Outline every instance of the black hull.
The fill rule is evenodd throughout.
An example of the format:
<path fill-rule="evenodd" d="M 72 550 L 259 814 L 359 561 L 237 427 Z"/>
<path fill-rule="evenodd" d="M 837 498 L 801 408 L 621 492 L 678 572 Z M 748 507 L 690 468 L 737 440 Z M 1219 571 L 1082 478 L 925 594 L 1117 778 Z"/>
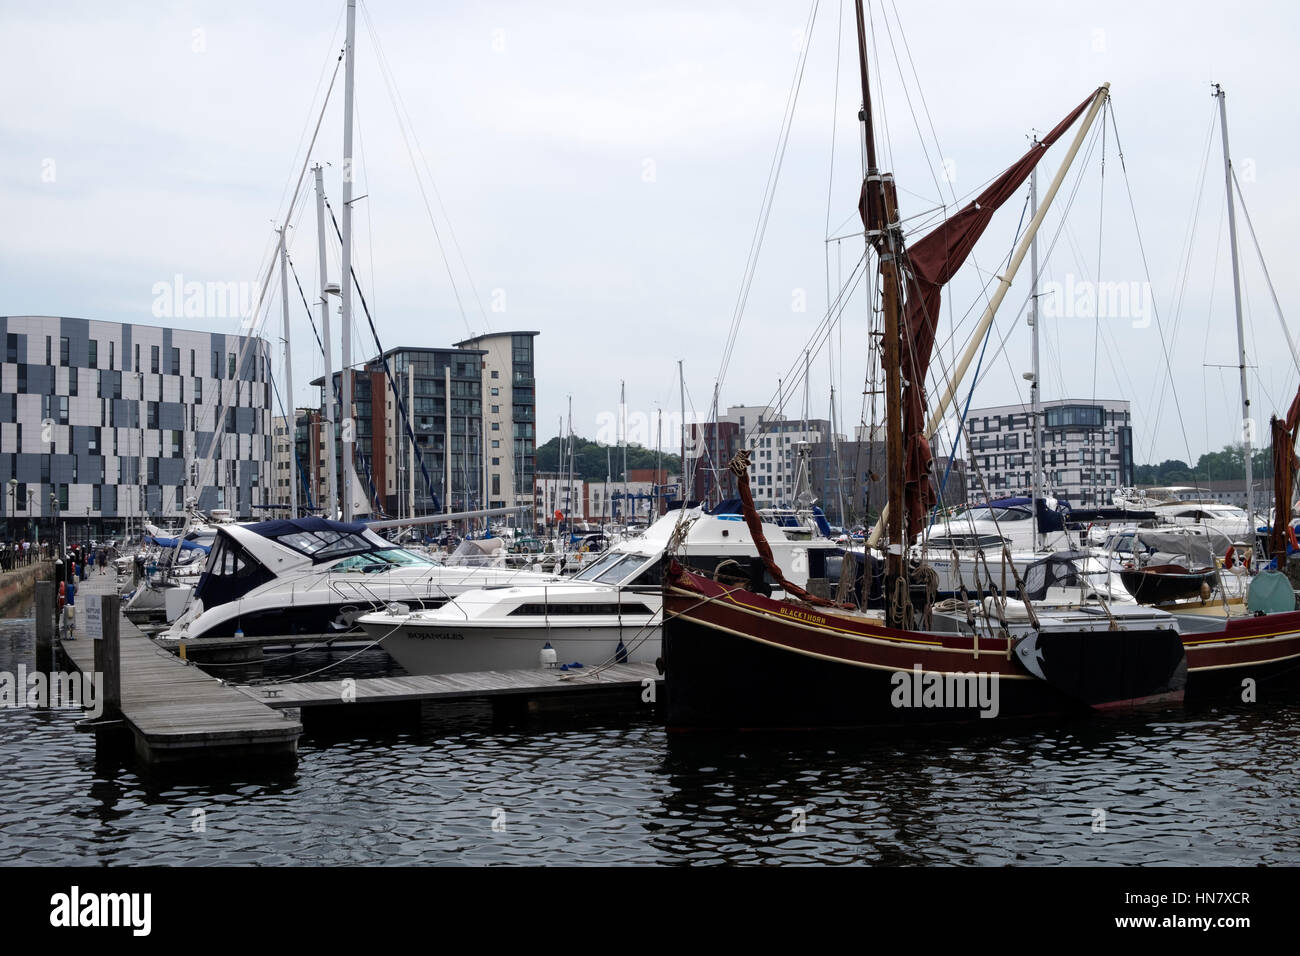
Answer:
<path fill-rule="evenodd" d="M 992 708 L 941 706 L 895 706 L 899 671 L 856 666 L 793 653 L 717 630 L 679 616 L 664 627 L 665 709 L 669 731 L 889 727 L 982 723 L 1008 719 L 1088 713 L 1090 708 L 1041 680 L 1000 678 L 997 682 L 997 713 L 986 718 L 980 715 Z"/>
<path fill-rule="evenodd" d="M 1124 570 L 1119 573 L 1125 588 L 1134 599 L 1144 605 L 1162 604 L 1201 596 L 1204 584 L 1212 588 L 1218 585 L 1217 572 L 1211 571 L 1199 573 L 1164 573 L 1146 570 Z"/>

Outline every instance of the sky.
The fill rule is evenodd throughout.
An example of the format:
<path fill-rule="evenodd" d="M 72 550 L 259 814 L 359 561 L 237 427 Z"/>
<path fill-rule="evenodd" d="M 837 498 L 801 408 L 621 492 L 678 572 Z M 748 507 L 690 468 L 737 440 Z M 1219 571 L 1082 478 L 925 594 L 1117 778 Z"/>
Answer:
<path fill-rule="evenodd" d="M 449 345 L 480 331 L 537 330 L 538 444 L 555 434 L 572 401 L 574 431 L 608 441 L 624 386 L 632 440 L 653 444 L 655 416 L 679 414 L 678 360 L 683 363 L 689 415 L 706 415 L 716 383 L 723 407 L 785 398 L 787 415 L 828 417 L 833 389 L 840 432 L 885 413 L 864 400 L 870 296 L 860 284 L 840 303 L 830 335 L 809 343 L 864 251 L 855 205 L 861 181 L 860 98 L 852 4 L 831 2 L 433 3 L 371 0 L 357 14 L 354 264 L 384 347 Z M 1288 268 L 1297 210 L 1297 7 L 1257 2 L 1244 13 L 1213 4 L 869 2 L 873 104 L 884 167 L 895 174 L 906 224 L 916 236 L 1013 161 L 1102 82 L 1111 82 L 1111 114 L 1090 135 L 1041 229 L 1042 397 L 1130 400 L 1138 462 L 1195 457 L 1239 439 L 1241 414 L 1222 158 L 1213 82 L 1225 87 L 1232 159 L 1284 316 L 1300 312 L 1300 278 Z M 341 209 L 343 78 L 340 70 L 313 149 L 307 149 L 343 40 L 344 2 L 2 3 L 0 33 L 0 315 L 64 315 L 237 333 L 249 323 L 212 302 L 181 316 L 166 314 L 175 286 L 242 283 L 256 302 L 304 163 L 324 163 L 326 196 Z M 1260 437 L 1271 412 L 1285 409 L 1300 379 L 1239 206 L 1238 219 L 1250 392 Z M 945 297 L 939 373 L 952 365 L 1017 237 L 1025 191 L 1008 202 Z M 1031 338 L 1024 317 L 1031 275 L 1027 262 L 1007 295 L 972 395 L 969 376 L 958 393 L 975 408 L 1026 400 Z M 313 309 L 319 285 L 314 199 L 309 172 L 290 220 L 288 253 Z M 289 285 L 295 403 L 313 405 L 323 358 L 294 282 Z M 283 351 L 278 275 L 252 325 Z M 764 200 L 795 76 L 800 80 L 770 207 Z M 1126 299 L 1107 316 L 1087 307 L 1096 283 Z M 766 222 L 747 294 L 742 296 L 758 221 Z M 1040 164 L 1044 191 L 1064 152 L 1059 145 Z M 355 356 L 376 352 L 365 326 L 354 330 Z M 339 242 L 329 239 L 330 279 L 339 280 Z M 730 359 L 720 379 L 740 299 L 744 298 Z M 667 417 L 664 446 L 677 444 Z"/>

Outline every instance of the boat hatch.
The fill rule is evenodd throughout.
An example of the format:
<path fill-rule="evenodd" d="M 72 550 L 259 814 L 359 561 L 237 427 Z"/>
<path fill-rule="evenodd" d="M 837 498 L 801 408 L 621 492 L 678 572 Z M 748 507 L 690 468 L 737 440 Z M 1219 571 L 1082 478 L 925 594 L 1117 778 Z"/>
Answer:
<path fill-rule="evenodd" d="M 605 584 L 621 584 L 635 570 L 640 568 L 650 557 L 645 555 L 622 552 L 609 552 L 574 576 L 574 580 L 590 581 Z"/>

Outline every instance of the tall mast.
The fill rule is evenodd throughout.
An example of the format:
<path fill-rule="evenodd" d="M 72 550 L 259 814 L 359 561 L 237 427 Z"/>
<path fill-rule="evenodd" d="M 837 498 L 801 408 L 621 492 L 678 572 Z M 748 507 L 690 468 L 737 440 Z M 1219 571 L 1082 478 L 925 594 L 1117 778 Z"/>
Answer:
<path fill-rule="evenodd" d="M 886 440 L 888 515 L 886 529 L 888 533 L 885 573 L 886 624 L 896 627 L 909 627 L 912 623 L 904 619 L 904 606 L 911 602 L 907 597 L 898 602 L 896 582 L 903 580 L 905 563 L 904 507 L 904 451 L 903 447 L 900 321 L 902 304 L 899 289 L 897 255 L 902 252 L 892 177 L 879 171 L 874 138 L 868 68 L 865 19 L 861 0 L 855 0 L 860 75 L 863 105 L 861 115 L 867 163 L 864 196 L 867 205 L 866 240 L 878 257 L 882 304 L 883 328 L 881 346 L 881 362 L 886 374 Z"/>
<path fill-rule="evenodd" d="M 353 114 L 356 0 L 347 0 L 347 27 L 345 52 L 344 131 L 341 240 L 342 248 L 341 286 L 342 310 L 341 396 L 343 429 L 342 434 L 342 520 L 349 523 L 353 518 L 353 443 L 355 428 L 353 418 L 351 341 L 352 337 L 352 277 L 351 262 L 353 167 Z"/>
<path fill-rule="evenodd" d="M 1044 461 L 1042 447 L 1043 434 L 1040 383 L 1040 358 L 1038 292 L 1039 273 L 1037 232 L 1035 231 L 1031 246 L 1031 289 L 1029 322 L 1032 328 L 1032 362 L 1031 413 L 1033 421 L 1032 493 L 1033 501 L 1031 508 L 1034 523 L 1035 541 L 1038 548 L 1044 548 L 1045 537 L 1039 525 L 1039 502 L 1043 497 L 1043 473 Z M 1031 173 L 1031 196 L 1032 214 L 1036 214 L 1038 205 L 1037 194 L 1037 176 L 1036 165 Z M 1038 143 L 1036 135 L 1033 142 Z"/>
<path fill-rule="evenodd" d="M 1222 87 L 1215 83 L 1215 96 L 1218 100 L 1221 125 L 1221 135 L 1223 150 L 1229 232 L 1233 277 L 1234 300 L 1238 343 L 1240 386 L 1242 403 L 1242 431 L 1245 466 L 1247 534 L 1252 546 L 1255 534 L 1255 524 L 1253 502 L 1252 424 L 1247 382 L 1247 362 L 1245 346 L 1237 245 L 1235 215 L 1232 180 L 1233 174 L 1230 156 L 1226 110 L 1226 97 Z"/>
<path fill-rule="evenodd" d="M 685 508 L 685 503 L 688 499 L 687 484 L 687 474 L 685 444 L 686 428 L 686 420 L 684 390 L 684 382 L 683 361 L 679 359 L 679 385 L 681 409 L 681 448 L 679 466 L 681 473 L 680 479 L 681 483 L 680 506 Z"/>
<path fill-rule="evenodd" d="M 315 177 L 319 267 L 321 328 L 323 342 L 325 431 L 327 438 L 327 489 L 322 511 L 325 518 L 333 519 L 337 512 L 337 464 L 334 452 L 336 436 L 335 427 L 334 392 L 328 291 L 329 287 L 324 218 L 323 169 L 318 163 L 313 169 Z M 296 431 L 296 412 L 290 412 L 294 417 L 294 425 Z"/>
<path fill-rule="evenodd" d="M 408 438 L 408 479 L 409 487 L 408 510 L 408 517 L 414 520 L 415 514 L 415 449 L 413 429 Z M 408 383 L 406 407 L 413 410 L 415 398 L 414 385 L 414 363 L 408 361 Z"/>
<path fill-rule="evenodd" d="M 284 372 L 286 397 L 288 406 L 288 431 L 291 450 L 289 456 L 290 504 L 289 515 L 291 519 L 299 516 L 298 501 L 296 455 L 294 451 L 294 441 L 296 433 L 296 419 L 292 378 L 289 306 L 287 278 L 287 260 L 286 227 L 282 226 L 278 229 L 282 300 L 282 310 L 284 345 Z"/>
<path fill-rule="evenodd" d="M 627 447 L 625 389 L 625 382 L 621 381 L 620 386 L 620 416 L 622 424 L 623 439 L 622 444 L 623 492 L 625 513 L 628 505 Z"/>
<path fill-rule="evenodd" d="M 662 483 L 662 408 L 658 408 L 657 413 L 656 461 L 656 467 L 654 487 L 655 493 L 655 517 L 657 518 L 661 511 Z"/>
<path fill-rule="evenodd" d="M 572 395 L 568 399 L 569 460 L 568 491 L 568 507 L 566 532 L 570 540 L 572 538 L 574 497 L 574 470 L 575 444 L 572 417 Z"/>

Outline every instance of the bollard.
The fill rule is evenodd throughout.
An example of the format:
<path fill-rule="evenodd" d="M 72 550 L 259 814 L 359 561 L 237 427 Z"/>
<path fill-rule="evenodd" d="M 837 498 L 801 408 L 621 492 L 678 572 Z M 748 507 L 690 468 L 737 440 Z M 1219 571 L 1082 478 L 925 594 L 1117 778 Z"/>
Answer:
<path fill-rule="evenodd" d="M 55 630 L 55 583 L 51 581 L 38 581 L 35 586 L 36 645 L 35 650 L 35 663 L 37 672 L 49 675 L 53 669 L 53 641 Z"/>
<path fill-rule="evenodd" d="M 103 713 L 100 720 L 117 720 L 121 715 L 120 664 L 120 623 L 121 617 L 120 596 L 110 593 L 102 596 L 102 638 L 94 641 L 94 669 L 103 677 Z"/>

